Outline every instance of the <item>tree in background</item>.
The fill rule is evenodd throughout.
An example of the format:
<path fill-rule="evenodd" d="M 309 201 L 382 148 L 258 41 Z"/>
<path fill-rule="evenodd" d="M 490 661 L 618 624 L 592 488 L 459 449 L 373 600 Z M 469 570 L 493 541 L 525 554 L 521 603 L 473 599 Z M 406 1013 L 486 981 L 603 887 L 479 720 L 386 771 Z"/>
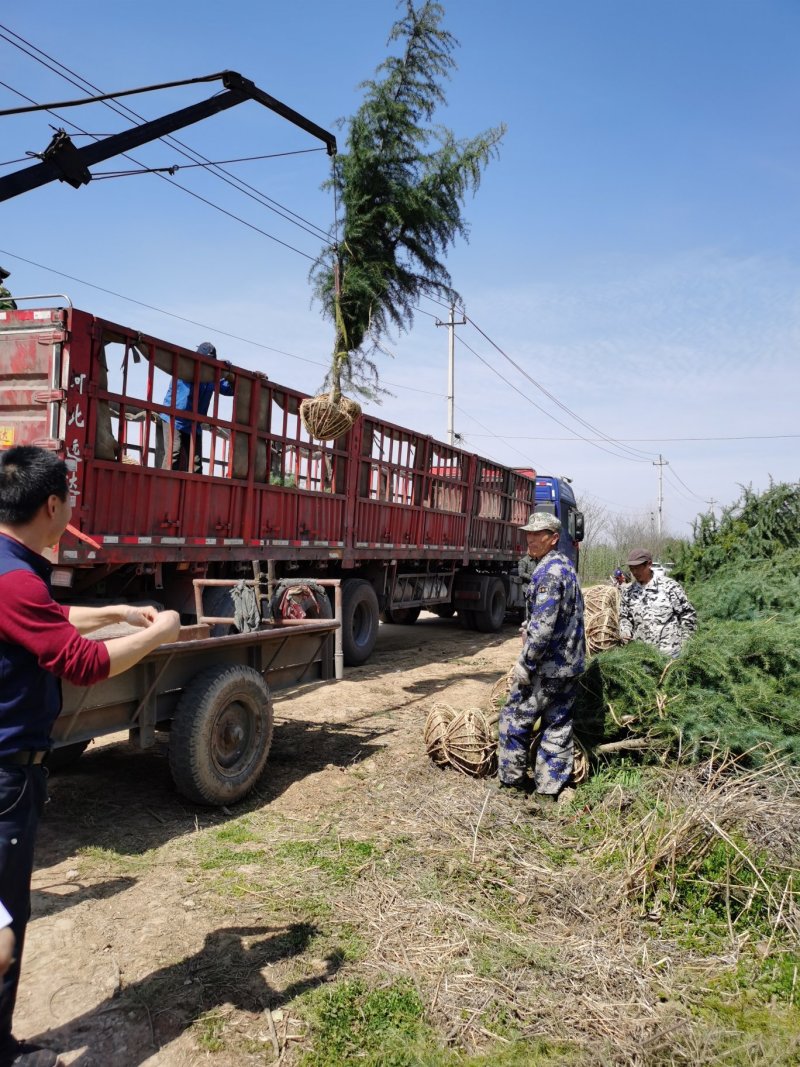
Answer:
<path fill-rule="evenodd" d="M 496 155 L 505 127 L 501 125 L 468 140 L 458 140 L 448 128 L 430 126 L 437 107 L 447 103 L 442 84 L 456 67 L 452 55 L 457 40 L 441 26 L 445 8 L 433 0 L 416 5 L 412 0 L 402 0 L 403 13 L 390 32 L 389 43 L 401 42 L 400 54 L 390 56 L 377 68 L 376 79 L 363 82 L 364 100 L 350 122 L 345 151 L 336 157 L 330 183 L 343 210 L 342 238 L 332 251 L 326 247 L 311 274 L 325 316 L 333 322 L 335 337 L 330 370 L 326 379 L 330 402 L 336 404 L 346 388 L 365 398 L 379 394 L 378 370 L 372 357 L 391 327 L 402 331 L 412 324 L 414 306 L 424 294 L 452 301 L 458 298 L 442 258 L 458 236 L 466 237 L 469 232 L 461 210 L 467 193 L 477 191 L 485 165 Z"/>

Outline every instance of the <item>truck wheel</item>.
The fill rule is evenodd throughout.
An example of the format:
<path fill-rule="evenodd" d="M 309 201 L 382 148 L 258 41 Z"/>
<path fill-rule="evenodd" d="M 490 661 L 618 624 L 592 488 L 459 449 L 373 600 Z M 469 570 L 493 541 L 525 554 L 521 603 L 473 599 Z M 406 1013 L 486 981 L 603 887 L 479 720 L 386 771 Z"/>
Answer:
<path fill-rule="evenodd" d="M 379 619 L 379 608 L 377 596 L 371 584 L 364 579 L 350 579 L 344 582 L 342 590 L 342 643 L 345 666 L 358 666 L 365 662 L 372 653 L 377 638 Z"/>
<path fill-rule="evenodd" d="M 475 613 L 476 628 L 480 631 L 486 633 L 499 631 L 503 624 L 506 612 L 507 600 L 505 587 L 501 578 L 497 577 L 488 580 L 487 591 L 486 608 Z"/>
<path fill-rule="evenodd" d="M 234 607 L 230 589 L 225 587 L 212 587 L 209 591 L 208 599 L 203 609 L 207 615 L 225 617 L 234 615 Z M 225 636 L 238 633 L 238 628 L 232 623 L 230 624 L 212 624 L 210 630 L 210 636 Z"/>
<path fill-rule="evenodd" d="M 405 608 L 387 609 L 381 613 L 381 621 L 392 624 L 399 625 L 411 625 L 415 623 L 420 615 L 421 607 L 413 607 L 411 608 Z"/>
<path fill-rule="evenodd" d="M 474 630 L 477 628 L 476 615 L 475 611 L 459 608 L 457 613 L 459 623 L 464 630 Z"/>
<path fill-rule="evenodd" d="M 178 790 L 191 801 L 207 805 L 226 805 L 240 800 L 251 790 L 263 771 L 271 743 L 273 727 L 273 710 L 269 690 L 261 674 L 252 668 L 241 666 L 214 666 L 200 673 L 184 690 L 177 705 L 170 736 L 169 759 L 172 776 Z"/>
<path fill-rule="evenodd" d="M 88 746 L 90 741 L 86 740 L 61 746 L 52 750 L 47 758 L 47 768 L 50 773 L 58 773 L 71 767 L 79 758 Z"/>
<path fill-rule="evenodd" d="M 451 603 L 441 604 L 433 605 L 429 610 L 440 618 L 446 618 L 444 619 L 452 618 L 455 614 L 456 609 L 454 607 Z"/>

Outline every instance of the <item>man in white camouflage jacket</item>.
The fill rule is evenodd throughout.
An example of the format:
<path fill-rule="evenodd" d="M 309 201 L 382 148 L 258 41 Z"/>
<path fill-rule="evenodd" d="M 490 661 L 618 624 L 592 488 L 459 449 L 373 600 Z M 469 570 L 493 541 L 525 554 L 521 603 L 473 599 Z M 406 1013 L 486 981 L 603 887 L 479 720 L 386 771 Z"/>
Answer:
<path fill-rule="evenodd" d="M 652 555 L 647 549 L 634 549 L 626 560 L 634 580 L 620 589 L 620 637 L 623 643 L 638 640 L 654 645 L 664 654 L 673 658 L 678 656 L 685 641 L 697 630 L 697 613 L 678 582 L 654 571 L 652 564 Z"/>
<path fill-rule="evenodd" d="M 573 710 L 578 688 L 578 677 L 584 669 L 585 643 L 582 596 L 575 570 L 569 559 L 557 550 L 561 529 L 560 520 L 549 513 L 535 512 L 521 529 L 527 533 L 528 551 L 535 565 L 525 594 L 528 607 L 522 652 L 511 676 L 512 687 L 506 704 L 500 714 L 498 750 L 498 775 L 501 786 L 513 789 L 526 789 L 528 753 L 535 723 L 541 717 L 542 729 L 534 767 L 534 784 L 537 803 L 552 803 L 570 780 L 573 764 Z"/>

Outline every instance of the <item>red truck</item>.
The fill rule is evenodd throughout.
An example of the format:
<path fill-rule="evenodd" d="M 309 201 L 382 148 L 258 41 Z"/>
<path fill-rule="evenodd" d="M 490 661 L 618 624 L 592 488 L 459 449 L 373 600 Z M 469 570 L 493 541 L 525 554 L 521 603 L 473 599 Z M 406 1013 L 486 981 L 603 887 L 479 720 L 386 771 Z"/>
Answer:
<path fill-rule="evenodd" d="M 0 311 L 0 449 L 27 442 L 51 449 L 67 459 L 74 510 L 72 524 L 52 553 L 54 586 L 65 599 L 153 599 L 180 611 L 188 623 L 196 616 L 192 579 L 253 577 L 253 564 L 266 565 L 272 582 L 293 577 L 339 578 L 342 582 L 342 636 L 345 664 L 363 664 L 373 649 L 380 620 L 412 624 L 423 608 L 458 619 L 463 626 L 489 632 L 499 630 L 508 610 L 522 608 L 522 584 L 515 567 L 526 546 L 519 528 L 536 505 L 536 478 L 365 413 L 345 436 L 331 442 L 312 441 L 298 417 L 303 394 L 257 374 L 75 309 L 64 297 L 61 304 Z M 545 478 L 556 487 L 565 547 L 575 558 L 583 521 L 567 483 Z M 174 469 L 169 434 L 180 417 L 195 427 L 187 469 Z M 207 415 L 175 409 L 178 381 L 188 383 L 196 409 L 201 387 L 212 385 L 213 395 Z M 205 615 L 232 616 L 229 590 L 219 588 Z M 230 376 L 233 396 L 220 395 L 220 382 Z M 202 452 L 199 474 L 195 472 L 194 452 Z"/>

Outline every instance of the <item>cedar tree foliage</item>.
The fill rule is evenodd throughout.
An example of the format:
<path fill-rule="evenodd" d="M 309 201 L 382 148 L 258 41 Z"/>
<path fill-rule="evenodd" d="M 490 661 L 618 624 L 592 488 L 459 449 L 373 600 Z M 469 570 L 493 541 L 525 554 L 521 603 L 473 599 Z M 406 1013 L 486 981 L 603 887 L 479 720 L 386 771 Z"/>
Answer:
<path fill-rule="evenodd" d="M 399 54 L 389 56 L 377 69 L 375 79 L 362 83 L 365 98 L 349 124 L 345 151 L 336 157 L 328 188 L 333 188 L 343 213 L 341 242 L 325 249 L 311 272 L 316 297 L 321 301 L 324 315 L 334 323 L 335 339 L 331 367 L 326 382 L 332 401 L 337 402 L 342 389 L 351 389 L 365 398 L 379 393 L 377 368 L 371 357 L 390 328 L 407 329 L 413 321 L 413 308 L 423 294 L 457 300 L 443 257 L 458 235 L 467 238 L 468 230 L 461 211 L 467 193 L 478 189 L 483 169 L 495 154 L 506 127 L 501 125 L 468 140 L 458 140 L 449 129 L 430 125 L 436 108 L 447 103 L 442 84 L 456 66 L 451 54 L 458 42 L 441 25 L 445 9 L 434 0 L 401 0 L 402 15 L 390 32 L 389 43 L 400 42 Z"/>

